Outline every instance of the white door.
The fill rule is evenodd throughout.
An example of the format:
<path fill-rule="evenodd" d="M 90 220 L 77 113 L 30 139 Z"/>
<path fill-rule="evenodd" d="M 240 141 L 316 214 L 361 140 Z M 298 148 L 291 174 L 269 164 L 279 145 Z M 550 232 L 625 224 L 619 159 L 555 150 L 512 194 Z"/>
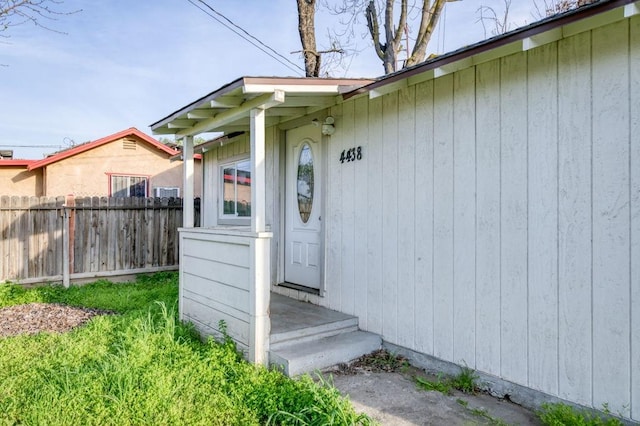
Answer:
<path fill-rule="evenodd" d="M 321 167 L 321 132 L 318 126 L 309 125 L 288 131 L 286 137 L 286 176 L 285 249 L 285 281 L 291 283 L 319 290 L 320 285 L 322 254 L 322 238 Z"/>

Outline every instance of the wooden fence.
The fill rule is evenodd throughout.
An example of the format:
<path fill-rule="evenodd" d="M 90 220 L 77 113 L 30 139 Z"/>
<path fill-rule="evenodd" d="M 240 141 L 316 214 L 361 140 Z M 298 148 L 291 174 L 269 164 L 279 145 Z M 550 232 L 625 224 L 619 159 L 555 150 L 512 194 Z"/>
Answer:
<path fill-rule="evenodd" d="M 182 226 L 182 199 L 88 197 L 84 198 L 62 197 L 19 197 L 0 196 L 0 281 L 12 281 L 26 284 L 45 281 L 63 281 L 67 286 L 70 280 L 74 280 L 176 269 L 178 264 L 178 227 Z"/>

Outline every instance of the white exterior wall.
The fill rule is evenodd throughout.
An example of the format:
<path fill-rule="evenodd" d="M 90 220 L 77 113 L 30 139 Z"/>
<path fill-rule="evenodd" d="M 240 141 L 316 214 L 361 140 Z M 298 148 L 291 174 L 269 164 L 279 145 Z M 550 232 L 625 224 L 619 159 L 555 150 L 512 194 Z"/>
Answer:
<path fill-rule="evenodd" d="M 337 132 L 330 138 L 327 179 L 326 232 L 326 293 L 320 304 L 360 317 L 360 328 L 381 334 L 386 341 L 476 369 L 555 396 L 600 409 L 605 402 L 612 411 L 640 421 L 640 16 L 415 85 L 379 98 L 350 100 L 333 110 Z M 339 153 L 354 146 L 363 146 L 363 160 L 340 164 Z"/>
<path fill-rule="evenodd" d="M 219 165 L 228 160 L 245 157 L 249 159 L 250 147 L 249 135 L 245 134 L 236 137 L 221 147 L 212 149 L 204 153 L 202 162 L 203 166 L 203 178 L 202 223 L 204 228 L 216 227 L 218 218 Z M 280 184 L 280 155 L 279 132 L 275 127 L 266 128 L 266 184 L 267 188 L 266 205 L 266 222 L 268 230 L 275 235 L 279 235 L 280 223 L 280 193 L 278 185 Z M 271 282 L 276 282 L 278 257 L 274 255 L 271 259 Z M 278 253 L 279 238 L 272 238 L 270 250 L 272 254 Z"/>
<path fill-rule="evenodd" d="M 220 336 L 219 321 L 225 321 L 230 335 L 242 350 L 248 350 L 250 337 L 250 274 L 251 248 L 249 239 L 239 238 L 235 236 L 208 234 L 201 231 L 193 232 L 183 230 L 180 235 L 181 239 L 181 267 L 180 310 L 183 320 L 192 322 L 200 332 L 206 335 Z M 212 271 L 216 271 L 216 280 L 211 279 Z"/>
<path fill-rule="evenodd" d="M 182 320 L 191 322 L 201 334 L 220 338 L 224 332 L 234 340 L 239 348 L 244 351 L 250 361 L 263 363 L 267 360 L 269 325 L 268 314 L 268 298 L 263 301 L 264 293 L 258 290 L 261 285 L 269 286 L 262 280 L 266 275 L 267 263 L 263 260 L 270 258 L 269 240 L 273 237 L 271 233 L 253 233 L 248 229 L 211 230 L 194 228 L 182 228 L 180 234 L 180 269 L 179 310 Z M 225 324 L 226 330 L 221 328 L 221 321 Z"/>

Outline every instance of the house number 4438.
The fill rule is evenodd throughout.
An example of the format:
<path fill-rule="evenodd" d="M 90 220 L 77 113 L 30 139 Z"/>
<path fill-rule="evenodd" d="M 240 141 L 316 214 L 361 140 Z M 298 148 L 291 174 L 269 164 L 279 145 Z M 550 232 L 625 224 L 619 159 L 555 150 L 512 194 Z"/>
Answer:
<path fill-rule="evenodd" d="M 363 147 L 360 146 L 352 148 L 344 150 L 343 150 L 340 156 L 339 160 L 341 163 L 350 162 L 363 159 L 362 158 L 362 148 Z"/>

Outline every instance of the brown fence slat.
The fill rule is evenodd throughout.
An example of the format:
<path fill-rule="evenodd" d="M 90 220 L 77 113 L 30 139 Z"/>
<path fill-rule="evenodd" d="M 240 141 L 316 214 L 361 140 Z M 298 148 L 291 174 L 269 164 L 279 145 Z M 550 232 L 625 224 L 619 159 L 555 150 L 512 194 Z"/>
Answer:
<path fill-rule="evenodd" d="M 73 211 L 75 225 L 72 234 L 73 273 L 95 273 L 124 270 L 130 270 L 178 265 L 178 229 L 182 224 L 182 199 L 122 199 L 102 197 L 76 198 Z M 0 281 L 33 280 L 42 277 L 60 277 L 63 271 L 63 213 L 65 197 L 19 197 L 0 196 Z"/>

